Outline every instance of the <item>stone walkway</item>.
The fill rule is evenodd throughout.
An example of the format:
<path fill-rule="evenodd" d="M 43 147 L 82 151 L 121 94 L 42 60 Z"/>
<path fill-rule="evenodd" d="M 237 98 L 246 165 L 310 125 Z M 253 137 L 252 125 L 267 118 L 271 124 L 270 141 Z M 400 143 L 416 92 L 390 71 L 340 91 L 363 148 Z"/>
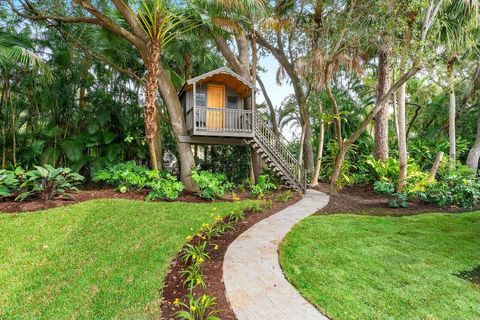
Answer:
<path fill-rule="evenodd" d="M 317 309 L 307 302 L 285 278 L 279 265 L 277 249 L 280 243 L 285 236 L 298 221 L 316 212 L 327 205 L 329 199 L 326 194 L 312 190 L 307 190 L 304 198 L 295 204 L 257 223 L 238 237 L 229 247 L 226 253 L 223 266 L 223 274 L 227 296 L 238 320 L 254 320 L 258 319 L 265 320 L 269 319 L 276 320 L 324 320 L 328 318 L 320 313 Z"/>

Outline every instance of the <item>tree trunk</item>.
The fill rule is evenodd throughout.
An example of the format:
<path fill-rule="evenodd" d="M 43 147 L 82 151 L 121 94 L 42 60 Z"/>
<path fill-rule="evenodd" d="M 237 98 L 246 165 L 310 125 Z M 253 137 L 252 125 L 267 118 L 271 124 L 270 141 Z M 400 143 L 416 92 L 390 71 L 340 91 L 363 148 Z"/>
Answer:
<path fill-rule="evenodd" d="M 318 185 L 318 183 L 321 167 L 323 154 L 324 136 L 324 123 L 322 117 L 323 111 L 323 107 L 320 101 L 318 107 L 320 116 L 319 121 L 319 131 L 318 138 L 317 155 L 315 168 L 313 177 L 311 183 L 312 187 Z"/>
<path fill-rule="evenodd" d="M 304 143 L 304 153 L 305 167 L 310 174 L 314 171 L 314 159 L 313 155 L 312 136 L 312 130 L 310 120 L 310 118 L 307 114 L 305 117 L 305 122 L 304 126 L 305 128 L 303 145 Z"/>
<path fill-rule="evenodd" d="M 159 170 L 155 140 L 158 129 L 158 112 L 156 102 L 156 97 L 158 86 L 158 75 L 159 71 L 158 66 L 160 62 L 160 48 L 158 44 L 152 43 L 149 49 L 150 58 L 147 67 L 148 71 L 145 88 L 145 97 L 144 116 L 146 136 L 149 151 L 151 168 L 154 170 Z"/>
<path fill-rule="evenodd" d="M 449 78 L 450 85 L 449 86 L 450 90 L 449 95 L 449 160 L 451 168 L 455 168 L 456 164 L 456 101 L 454 83 L 454 76 L 453 72 L 454 64 L 454 59 L 451 59 L 448 63 L 447 70 Z"/>
<path fill-rule="evenodd" d="M 399 88 L 398 97 L 398 133 L 397 141 L 398 139 L 399 160 L 399 174 L 397 186 L 397 191 L 402 193 L 406 183 L 407 175 L 407 161 L 408 157 L 407 153 L 406 132 L 406 110 L 405 106 L 406 102 L 406 82 Z"/>
<path fill-rule="evenodd" d="M 467 166 L 471 168 L 475 173 L 476 174 L 478 170 L 478 167 L 480 155 L 480 112 L 478 117 L 477 124 L 477 130 L 476 137 L 475 141 L 468 154 L 467 160 L 466 162 Z"/>
<path fill-rule="evenodd" d="M 376 101 L 375 107 L 368 114 L 357 129 L 348 137 L 339 149 L 339 150 L 343 151 L 337 155 L 335 166 L 340 166 L 334 168 L 334 173 L 332 176 L 330 185 L 332 194 L 336 193 L 337 180 L 339 177 L 343 163 L 345 155 L 348 150 L 357 140 L 366 129 L 381 108 L 383 104 L 387 102 L 390 98 L 393 92 L 400 89 L 400 87 L 406 83 L 406 81 L 415 75 L 421 68 L 417 66 L 414 66 L 405 73 L 392 85 L 387 93 L 380 99 Z M 326 89 L 328 84 L 326 83 Z"/>
<path fill-rule="evenodd" d="M 330 182 L 330 194 L 333 195 L 337 195 L 339 188 L 338 182 L 340 177 L 341 172 L 346 153 L 349 150 L 342 144 L 339 148 L 339 150 L 336 156 L 334 165 L 334 169 Z"/>
<path fill-rule="evenodd" d="M 257 76 L 257 80 L 259 84 L 261 89 L 267 105 L 269 109 L 272 126 L 272 129 L 275 134 L 275 135 L 279 136 L 279 132 L 277 120 L 275 110 L 272 102 L 265 87 L 263 82 L 260 77 Z"/>
<path fill-rule="evenodd" d="M 160 106 L 156 103 L 155 116 L 157 127 L 157 128 L 154 139 L 155 151 L 158 171 L 163 169 L 163 137 L 162 133 L 160 129 L 161 126 L 162 114 L 160 110 Z"/>
<path fill-rule="evenodd" d="M 439 168 L 444 155 L 444 153 L 440 151 L 437 155 L 431 169 L 428 177 L 428 181 L 430 181 L 430 182 L 434 180 L 437 172 Z"/>
<path fill-rule="evenodd" d="M 0 103 L 0 116 L 3 112 L 4 118 L 4 122 L 2 130 L 2 169 L 5 169 L 6 165 L 6 144 L 7 124 L 8 115 L 6 107 L 6 101 L 8 97 L 8 78 L 5 78 L 4 81 L 2 88 L 2 93 Z"/>
<path fill-rule="evenodd" d="M 196 187 L 191 177 L 191 171 L 195 166 L 195 162 L 191 148 L 191 144 L 180 142 L 179 137 L 187 135 L 187 132 L 181 104 L 177 96 L 175 89 L 162 65 L 159 63 L 159 88 L 162 98 L 162 99 L 167 107 L 171 126 L 174 134 L 180 161 L 180 173 L 181 179 L 184 184 L 187 191 L 196 191 Z"/>
<path fill-rule="evenodd" d="M 301 163 L 302 163 L 304 149 L 305 133 L 305 127 L 302 127 L 301 134 L 301 136 L 299 145 L 298 162 Z"/>
<path fill-rule="evenodd" d="M 191 77 L 191 56 L 188 54 L 184 54 L 184 71 L 185 81 L 189 80 Z"/>
<path fill-rule="evenodd" d="M 388 134 L 388 120 L 389 112 L 388 103 L 385 103 L 375 117 L 375 132 L 374 136 L 375 142 L 375 159 L 385 162 L 389 155 Z M 377 99 L 379 99 L 384 95 L 388 89 L 388 61 L 389 53 L 386 49 L 382 48 L 379 54 L 378 74 L 377 95 Z"/>
<path fill-rule="evenodd" d="M 248 74 L 251 79 L 251 83 L 256 87 L 257 75 L 257 45 L 256 41 L 255 32 L 253 31 L 251 35 L 251 52 L 252 56 L 251 61 L 251 69 L 244 72 Z M 255 152 L 253 152 L 252 157 L 253 171 L 255 179 L 255 183 L 258 183 L 259 176 L 263 174 L 264 162 L 262 158 Z M 236 43 L 244 43 L 244 45 L 239 45 L 239 53 L 241 61 L 245 61 L 244 65 L 248 66 L 248 55 L 245 54 L 248 50 L 246 43 L 246 41 L 243 41 L 243 37 L 240 37 L 241 41 Z M 256 104 L 255 91 L 253 91 L 253 103 Z M 252 109 L 256 108 L 254 104 L 251 108 Z"/>

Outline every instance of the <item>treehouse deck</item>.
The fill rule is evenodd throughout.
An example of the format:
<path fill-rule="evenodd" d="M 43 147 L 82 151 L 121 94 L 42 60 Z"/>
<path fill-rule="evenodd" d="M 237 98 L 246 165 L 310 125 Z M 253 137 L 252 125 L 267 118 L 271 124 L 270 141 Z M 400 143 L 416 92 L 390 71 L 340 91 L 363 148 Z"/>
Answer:
<path fill-rule="evenodd" d="M 288 149 L 288 143 L 283 137 L 275 135 L 255 108 L 255 94 L 257 90 L 254 85 L 227 68 L 223 67 L 194 78 L 188 80 L 179 92 L 179 97 L 182 104 L 188 136 L 179 137 L 181 141 L 193 144 L 215 144 L 238 145 L 249 145 L 281 179 L 285 184 L 300 191 L 306 191 L 306 171 L 294 156 Z"/>

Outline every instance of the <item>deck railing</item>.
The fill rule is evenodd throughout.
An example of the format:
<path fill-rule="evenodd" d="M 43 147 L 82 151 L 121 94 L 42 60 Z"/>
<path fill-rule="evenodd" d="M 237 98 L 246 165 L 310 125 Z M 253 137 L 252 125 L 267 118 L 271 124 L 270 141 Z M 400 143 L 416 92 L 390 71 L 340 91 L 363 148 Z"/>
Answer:
<path fill-rule="evenodd" d="M 252 110 L 230 109 L 223 108 L 201 107 L 197 106 L 197 107 L 188 109 L 186 117 L 187 121 L 187 128 L 196 132 L 226 133 L 234 135 L 238 134 L 240 136 L 253 134 L 253 115 Z"/>
<path fill-rule="evenodd" d="M 262 119 L 260 114 L 257 110 L 254 115 L 254 127 L 255 137 L 260 140 L 260 141 L 264 147 L 268 148 L 269 152 L 274 154 L 278 161 L 280 161 L 283 167 L 289 171 L 297 181 L 299 185 L 306 189 L 307 174 L 305 169 L 294 155 L 288 148 L 289 142 L 280 134 L 278 137 L 267 124 Z"/>
<path fill-rule="evenodd" d="M 305 169 L 292 152 L 288 148 L 289 142 L 282 136 L 277 136 L 263 119 L 258 111 L 220 108 L 202 107 L 189 108 L 186 113 L 186 119 L 187 129 L 195 134 L 202 135 L 225 136 L 245 138 L 253 138 L 258 141 L 279 164 L 283 168 L 282 170 L 298 183 L 301 188 L 305 190 L 307 177 Z"/>

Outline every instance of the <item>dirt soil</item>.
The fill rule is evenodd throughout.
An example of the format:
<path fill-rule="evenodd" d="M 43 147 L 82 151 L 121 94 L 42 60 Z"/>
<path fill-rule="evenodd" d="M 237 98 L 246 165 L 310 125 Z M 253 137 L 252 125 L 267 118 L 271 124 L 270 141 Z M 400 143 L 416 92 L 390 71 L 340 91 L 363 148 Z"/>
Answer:
<path fill-rule="evenodd" d="M 195 296 L 200 296 L 204 294 L 216 297 L 216 305 L 214 309 L 220 311 L 216 316 L 223 320 L 237 319 L 236 318 L 227 300 L 225 293 L 225 287 L 223 281 L 223 261 L 225 253 L 229 245 L 242 233 L 256 223 L 276 213 L 300 200 L 302 196 L 298 194 L 287 202 L 277 201 L 277 193 L 269 197 L 273 202 L 273 207 L 260 213 L 248 212 L 244 220 L 235 226 L 235 230 L 225 233 L 211 241 L 212 247 L 218 244 L 218 250 L 214 250 L 210 249 L 209 254 L 211 259 L 202 264 L 202 270 L 207 286 L 207 288 L 195 290 Z M 174 314 L 180 310 L 179 306 L 174 306 L 173 301 L 177 298 L 181 299 L 188 293 L 187 289 L 183 287 L 181 273 L 185 266 L 179 254 L 172 262 L 170 266 L 170 270 L 165 280 L 165 285 L 162 292 L 161 313 L 161 319 L 176 319 Z"/>
<path fill-rule="evenodd" d="M 448 207 L 442 208 L 431 204 L 427 204 L 416 202 L 409 202 L 408 208 L 400 208 L 396 209 L 388 207 L 388 197 L 377 193 L 373 189 L 372 185 L 347 186 L 335 196 L 331 196 L 328 205 L 317 214 L 341 214 L 343 213 L 385 216 L 400 216 L 413 215 L 430 212 L 464 212 L 467 210 L 460 208 Z M 329 194 L 329 186 L 326 184 L 320 184 L 315 189 Z M 477 211 L 479 208 L 475 208 Z"/>
<path fill-rule="evenodd" d="M 50 200 L 35 199 L 30 199 L 20 202 L 14 201 L 14 197 L 0 197 L 0 213 L 17 213 L 35 211 L 58 207 L 95 199 L 117 199 L 144 200 L 148 193 L 147 190 L 138 191 L 134 192 L 134 191 L 123 193 L 118 192 L 111 189 L 90 189 L 86 190 L 82 190 L 70 194 L 74 196 L 75 200 L 56 199 Z M 183 192 L 181 196 L 173 201 L 188 202 L 207 203 L 212 201 L 202 199 L 190 192 Z M 236 196 L 242 200 L 250 197 L 249 192 L 237 192 Z M 233 201 L 232 196 L 228 194 L 223 200 Z M 152 200 L 155 201 L 162 201 L 160 200 Z"/>

